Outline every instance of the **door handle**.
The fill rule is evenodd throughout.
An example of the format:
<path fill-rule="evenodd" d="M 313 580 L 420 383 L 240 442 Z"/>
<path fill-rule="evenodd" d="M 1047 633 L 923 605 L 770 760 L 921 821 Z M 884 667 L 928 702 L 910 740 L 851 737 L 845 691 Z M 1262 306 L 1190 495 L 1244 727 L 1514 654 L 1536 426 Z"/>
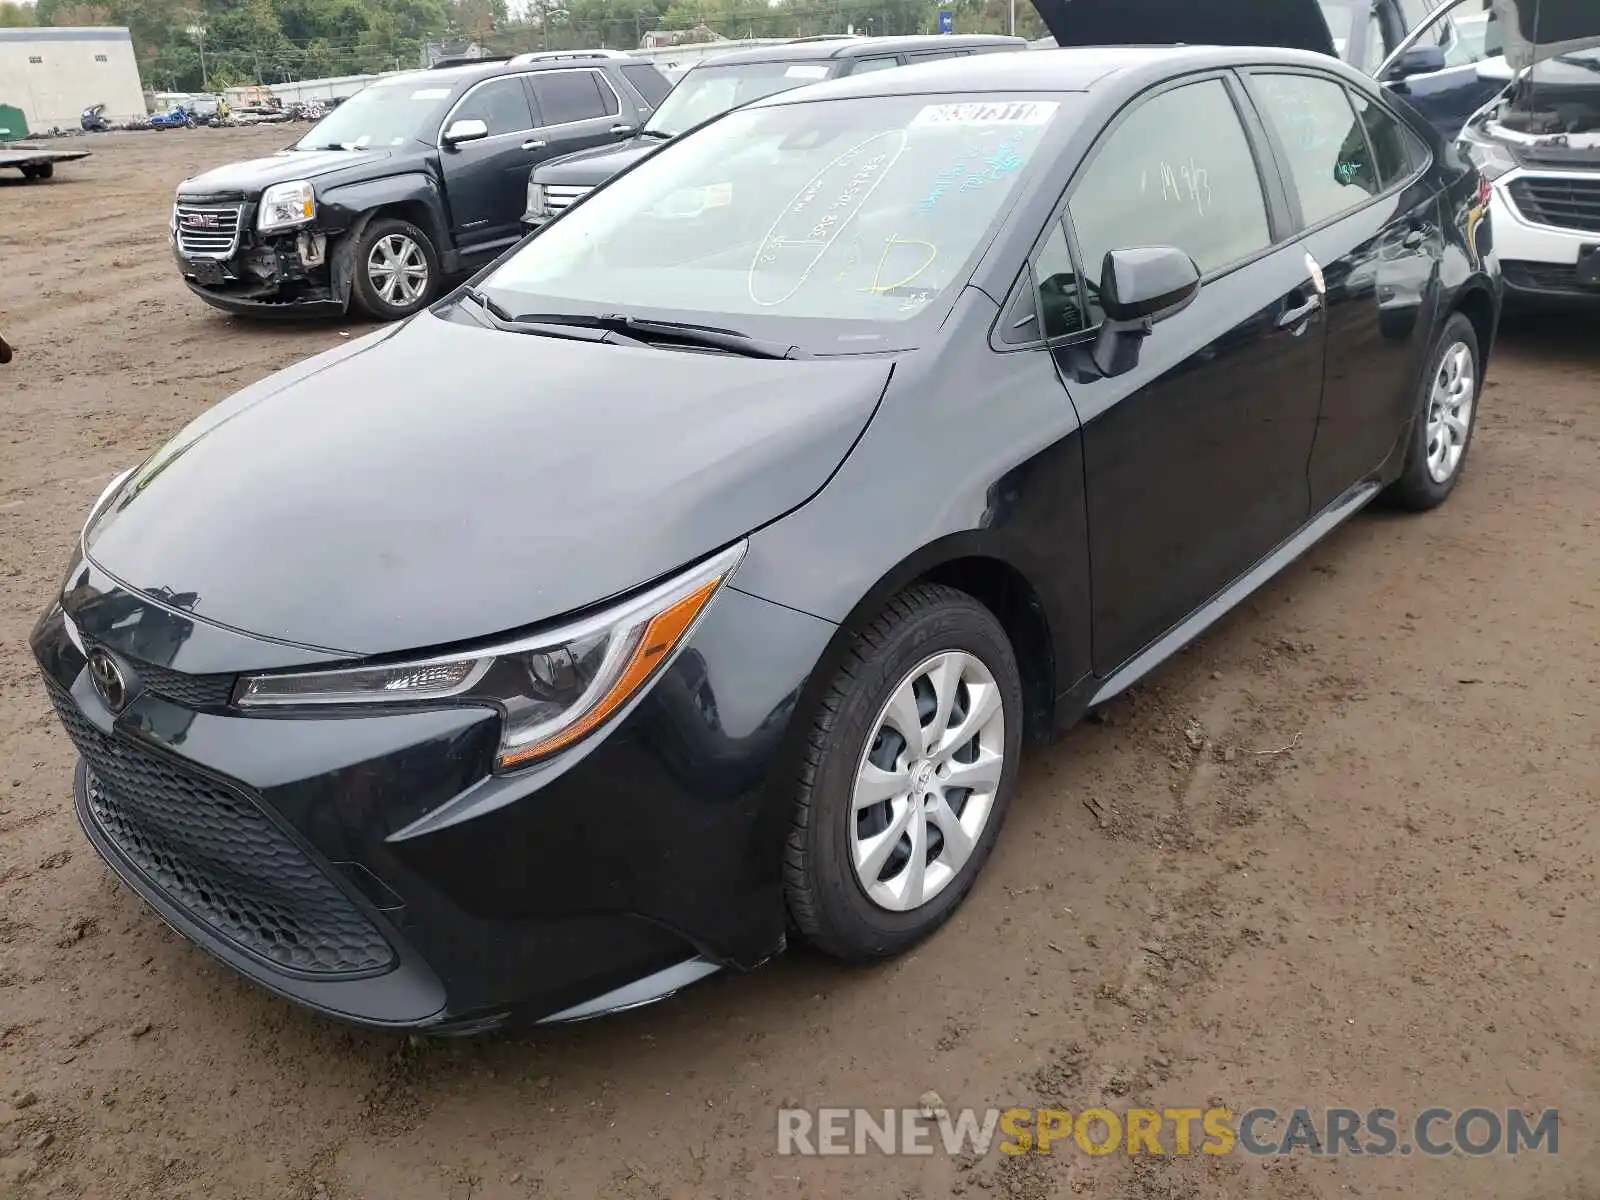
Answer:
<path fill-rule="evenodd" d="M 521 148 L 526 151 L 546 148 L 547 142 L 542 139 L 533 139 L 523 142 Z"/>
<path fill-rule="evenodd" d="M 610 134 L 626 134 L 634 132 L 633 126 L 623 123 L 619 123 L 611 126 L 609 130 Z"/>
<path fill-rule="evenodd" d="M 1306 301 L 1295 307 L 1286 310 L 1277 318 L 1275 323 L 1278 329 L 1292 329 L 1308 319 L 1322 307 L 1322 297 L 1314 292 Z"/>

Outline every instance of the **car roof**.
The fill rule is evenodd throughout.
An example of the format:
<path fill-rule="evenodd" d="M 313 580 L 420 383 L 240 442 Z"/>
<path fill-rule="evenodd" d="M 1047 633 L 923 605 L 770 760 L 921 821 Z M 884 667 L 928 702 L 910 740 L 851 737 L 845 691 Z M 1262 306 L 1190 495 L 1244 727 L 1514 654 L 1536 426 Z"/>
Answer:
<path fill-rule="evenodd" d="M 905 35 L 899 36 L 830 38 L 826 40 L 805 40 L 718 54 L 703 61 L 720 65 L 773 62 L 814 61 L 881 56 L 904 52 L 950 48 L 994 47 L 1004 46 L 1020 49 L 1026 45 L 1025 39 L 1001 35 Z"/>
<path fill-rule="evenodd" d="M 804 102 L 855 95 L 907 95 L 995 91 L 1090 92 L 1125 76 L 1140 87 L 1159 79 L 1208 69 L 1250 65 L 1279 65 L 1318 68 L 1352 80 L 1371 81 L 1335 58 L 1317 52 L 1264 47 L 1165 46 L 1114 46 L 1067 48 L 1026 53 L 953 57 L 814 84 L 756 101 L 751 107 Z"/>
<path fill-rule="evenodd" d="M 521 62 L 502 60 L 478 62 L 416 70 L 382 77 L 370 86 L 416 84 L 424 82 L 439 86 L 453 86 L 463 83 L 473 83 L 500 75 L 574 68 L 603 69 L 606 64 L 616 61 L 609 57 L 590 54 L 583 57 L 563 58 L 544 58 Z"/>

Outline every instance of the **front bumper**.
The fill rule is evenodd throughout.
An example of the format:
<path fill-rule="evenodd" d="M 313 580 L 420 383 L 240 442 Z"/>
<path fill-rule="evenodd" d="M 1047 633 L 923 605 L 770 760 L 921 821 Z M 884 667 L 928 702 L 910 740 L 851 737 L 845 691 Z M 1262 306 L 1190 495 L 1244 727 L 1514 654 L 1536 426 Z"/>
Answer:
<path fill-rule="evenodd" d="M 125 590 L 82 560 L 31 638 L 52 702 L 81 757 L 73 787 L 79 818 L 96 852 L 177 931 L 254 981 L 287 998 L 342 1019 L 374 1026 L 472 1032 L 511 1019 L 573 1019 L 654 999 L 719 966 L 753 967 L 783 947 L 781 857 L 786 815 L 767 801 L 765 789 L 798 687 L 834 626 L 727 589 L 666 675 L 618 726 L 550 763 L 508 777 L 490 773 L 499 717 L 487 708 L 440 708 L 312 718 L 246 717 L 230 707 L 233 672 L 294 665 L 306 652 L 211 626 Z M 108 650 L 133 684 L 127 706 L 113 714 L 86 669 L 88 651 Z"/>
<path fill-rule="evenodd" d="M 1600 255 L 1600 229 L 1571 228 L 1548 223 L 1542 210 L 1529 211 L 1531 188 L 1574 185 L 1600 192 L 1600 171 L 1554 171 L 1518 167 L 1494 182 L 1494 238 L 1503 271 L 1507 300 L 1562 305 L 1600 305 L 1600 281 L 1579 266 L 1592 256 Z"/>
<path fill-rule="evenodd" d="M 187 288 L 213 306 L 236 315 L 298 317 L 329 315 L 345 312 L 348 298 L 338 290 L 331 265 L 332 236 L 315 228 L 263 235 L 254 229 L 256 206 L 248 202 L 189 201 L 180 196 L 169 232 L 169 246 Z M 213 222 L 193 229 L 183 223 L 189 220 Z"/>

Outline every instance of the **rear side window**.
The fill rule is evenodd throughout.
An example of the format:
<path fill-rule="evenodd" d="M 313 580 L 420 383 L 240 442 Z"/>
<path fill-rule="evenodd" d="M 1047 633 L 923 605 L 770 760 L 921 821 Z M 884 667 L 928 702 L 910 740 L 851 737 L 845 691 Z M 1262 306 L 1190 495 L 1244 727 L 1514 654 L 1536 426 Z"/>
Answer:
<path fill-rule="evenodd" d="M 1189 254 L 1206 275 L 1271 246 L 1267 207 L 1253 153 L 1229 92 L 1221 81 L 1213 79 L 1168 90 L 1141 104 L 1111 134 L 1096 153 L 1069 202 L 1070 219 L 1077 232 L 1091 301 L 1099 282 L 1104 256 L 1113 249 L 1153 245 L 1173 245 Z"/>
<path fill-rule="evenodd" d="M 1263 118 L 1274 131 L 1282 147 L 1300 203 L 1305 225 L 1315 225 L 1359 206 L 1384 189 L 1371 157 L 1362 123 L 1358 121 L 1344 86 L 1334 81 L 1302 75 L 1255 74 L 1249 82 L 1259 99 Z"/>
<path fill-rule="evenodd" d="M 615 99 L 593 71 L 571 71 L 563 70 L 536 74 L 531 79 L 543 126 L 553 126 L 606 117 L 618 111 Z"/>
<path fill-rule="evenodd" d="M 1422 141 L 1397 118 L 1365 96 L 1353 93 L 1352 100 L 1371 146 L 1380 184 L 1386 189 L 1402 181 L 1428 165 L 1431 155 Z"/>
<path fill-rule="evenodd" d="M 458 121 L 475 119 L 483 121 L 491 136 L 523 131 L 533 128 L 533 121 L 521 77 L 511 76 L 490 81 L 476 88 L 461 102 L 451 119 L 452 124 Z"/>
<path fill-rule="evenodd" d="M 655 66 L 648 64 L 624 65 L 619 69 L 625 78 L 652 108 L 657 107 L 671 90 L 671 85 Z"/>
<path fill-rule="evenodd" d="M 901 65 L 896 57 L 880 57 L 878 58 L 868 58 L 857 60 L 850 74 L 857 74 L 893 68 Z"/>

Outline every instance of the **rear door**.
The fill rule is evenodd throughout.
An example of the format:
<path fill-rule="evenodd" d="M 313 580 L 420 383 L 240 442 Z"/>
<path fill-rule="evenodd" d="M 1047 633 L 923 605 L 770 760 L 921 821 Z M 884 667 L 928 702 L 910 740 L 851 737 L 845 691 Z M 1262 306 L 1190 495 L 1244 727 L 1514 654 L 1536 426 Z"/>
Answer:
<path fill-rule="evenodd" d="M 538 155 L 540 160 L 619 141 L 637 132 L 639 123 L 631 105 L 625 111 L 620 97 L 602 71 L 584 68 L 564 69 L 535 72 L 529 78 L 539 124 Z"/>
<path fill-rule="evenodd" d="M 1196 610 L 1296 531 L 1309 514 L 1306 473 L 1321 396 L 1324 325 L 1316 282 L 1298 245 L 1260 130 L 1236 77 L 1219 73 L 1164 88 L 1135 102 L 1102 139 L 1068 192 L 1065 227 L 1049 233 L 1034 265 L 1045 332 L 1051 337 L 1062 378 L 1082 421 L 1092 566 L 1093 658 L 1096 673 L 1104 677 Z M 1205 278 L 1199 298 L 1184 311 L 1155 325 L 1133 372 L 1108 379 L 1084 368 L 1084 346 L 1102 320 L 1096 298 L 1104 255 L 1115 248 L 1173 244 L 1193 257 Z"/>
<path fill-rule="evenodd" d="M 1340 80 L 1308 71 L 1252 70 L 1245 79 L 1282 164 L 1304 251 L 1319 264 L 1325 279 L 1328 345 L 1316 439 L 1309 464 L 1311 510 L 1317 511 L 1378 469 L 1404 432 L 1413 407 L 1417 375 L 1430 344 L 1437 279 L 1445 244 L 1429 149 L 1398 115 L 1364 93 L 1352 91 Z"/>
<path fill-rule="evenodd" d="M 440 128 L 440 152 L 454 240 L 462 252 L 471 256 L 494 251 L 520 237 L 520 217 L 525 205 L 528 172 L 536 160 L 534 119 L 522 75 L 504 75 L 485 80 L 473 86 L 453 106 Z M 488 127 L 489 137 L 451 147 L 443 145 L 443 133 L 462 120 L 481 120 Z"/>

